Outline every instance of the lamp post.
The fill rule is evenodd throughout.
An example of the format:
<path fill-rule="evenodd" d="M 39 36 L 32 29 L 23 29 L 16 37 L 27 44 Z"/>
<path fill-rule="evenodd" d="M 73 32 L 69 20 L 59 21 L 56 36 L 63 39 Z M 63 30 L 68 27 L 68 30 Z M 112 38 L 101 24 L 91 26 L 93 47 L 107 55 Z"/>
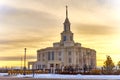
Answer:
<path fill-rule="evenodd" d="M 34 62 L 33 64 L 32 70 L 33 74 L 33 79 L 35 74 L 34 67 Z"/>
<path fill-rule="evenodd" d="M 86 65 L 85 58 L 85 54 L 83 54 L 83 63 L 84 63 L 83 65 L 84 75 L 86 71 Z"/>
<path fill-rule="evenodd" d="M 26 48 L 23 50 L 25 50 L 24 55 L 24 71 L 23 75 L 26 75 Z"/>
<path fill-rule="evenodd" d="M 90 53 L 89 52 L 87 53 L 88 57 L 88 70 L 90 73 Z"/>

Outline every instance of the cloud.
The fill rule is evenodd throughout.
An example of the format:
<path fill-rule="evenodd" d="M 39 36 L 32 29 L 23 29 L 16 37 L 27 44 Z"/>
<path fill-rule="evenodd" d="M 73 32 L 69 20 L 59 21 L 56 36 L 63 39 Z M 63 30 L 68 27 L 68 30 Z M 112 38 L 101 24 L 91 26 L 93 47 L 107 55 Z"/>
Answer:
<path fill-rule="evenodd" d="M 1 16 L 0 21 L 1 21 L 0 23 L 3 24 L 8 25 L 12 25 L 14 28 L 19 29 L 23 28 L 27 30 L 28 29 L 36 29 L 34 28 L 38 29 L 42 28 L 44 25 L 44 27 L 48 27 L 48 25 L 54 26 L 56 22 L 56 18 L 55 15 L 53 15 L 44 11 L 45 12 L 41 11 L 38 11 L 30 9 L 27 9 L 23 8 L 25 9 L 16 8 L 9 6 L 5 6 L 5 5 L 1 7 L 0 10 L 0 18 Z"/>
<path fill-rule="evenodd" d="M 34 38 L 34 35 L 30 35 L 32 36 L 28 36 L 17 38 L 18 37 L 10 39 L 3 40 L 5 39 L 1 40 L 0 41 L 0 46 L 1 44 L 0 48 L 1 52 L 3 50 L 13 49 L 26 47 L 31 48 L 36 48 L 40 46 L 38 45 L 44 46 L 42 45 L 46 45 L 42 43 L 47 43 L 51 41 L 54 41 L 54 37 L 52 36 L 45 36 L 39 37 L 41 36 L 35 36 Z"/>
<path fill-rule="evenodd" d="M 115 34 L 116 31 L 114 27 L 112 27 L 104 25 L 90 24 L 78 24 L 77 26 L 76 24 L 76 29 L 77 33 L 79 33 L 85 35 L 110 35 Z"/>
<path fill-rule="evenodd" d="M 0 42 L 0 50 L 4 50 L 18 48 L 27 46 L 25 47 L 34 47 L 34 48 L 39 46 L 40 43 L 44 43 L 49 41 L 50 40 L 54 40 L 54 35 L 57 35 L 52 33 L 57 30 L 53 30 L 53 27 L 56 26 L 57 22 L 56 19 L 57 18 L 56 16 L 51 14 L 44 11 L 38 11 L 30 9 L 11 7 L 11 6 L 2 5 L 2 7 L 0 7 L 0 24 L 2 24 L 4 28 L 0 28 L 3 29 L 4 33 L 1 32 L 0 37 L 1 35 Z M 58 27 L 54 27 L 56 28 Z M 50 33 L 52 34 L 49 34 Z"/>
<path fill-rule="evenodd" d="M 4 57 L 0 57 L 0 61 L 21 61 L 21 57 L 19 56 L 6 56 Z M 36 56 L 27 56 L 27 60 L 31 60 L 36 59 Z M 23 58 L 22 59 L 23 61 Z"/>
<path fill-rule="evenodd" d="M 78 8 L 84 6 L 84 7 L 87 6 L 85 7 L 91 6 L 91 7 L 95 6 L 99 6 L 106 5 L 107 4 L 109 0 L 48 0 L 50 1 L 46 0 L 37 0 L 36 2 L 44 4 L 47 4 L 47 6 L 56 7 L 56 6 L 60 6 L 63 5 L 61 6 L 68 4 L 69 5 L 76 6 Z M 54 6 L 53 4 L 54 1 Z M 35 0 L 33 0 L 33 1 L 34 1 Z"/>

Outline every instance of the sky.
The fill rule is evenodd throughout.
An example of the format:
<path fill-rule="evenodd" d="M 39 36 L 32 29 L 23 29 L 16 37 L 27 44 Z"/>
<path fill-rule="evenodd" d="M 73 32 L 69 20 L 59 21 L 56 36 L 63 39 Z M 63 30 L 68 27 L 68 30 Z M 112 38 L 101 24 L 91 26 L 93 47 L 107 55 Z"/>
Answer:
<path fill-rule="evenodd" d="M 42 48 L 51 47 L 54 42 L 59 42 L 60 40 L 60 34 L 63 30 L 63 23 L 65 19 L 65 6 L 68 5 L 69 13 L 69 19 L 71 23 L 71 29 L 74 34 L 74 41 L 77 42 L 81 43 L 83 47 L 86 47 L 91 48 L 96 50 L 97 54 L 97 66 L 102 66 L 105 60 L 107 55 L 111 56 L 111 57 L 116 65 L 119 60 L 120 62 L 120 51 L 119 47 L 120 43 L 120 0 L 0 0 L 0 67 L 10 66 L 22 66 L 20 65 L 24 63 L 22 62 L 21 64 L 21 58 L 23 58 L 24 54 L 24 48 L 27 48 L 27 62 L 30 61 L 34 61 L 36 60 L 37 50 Z"/>

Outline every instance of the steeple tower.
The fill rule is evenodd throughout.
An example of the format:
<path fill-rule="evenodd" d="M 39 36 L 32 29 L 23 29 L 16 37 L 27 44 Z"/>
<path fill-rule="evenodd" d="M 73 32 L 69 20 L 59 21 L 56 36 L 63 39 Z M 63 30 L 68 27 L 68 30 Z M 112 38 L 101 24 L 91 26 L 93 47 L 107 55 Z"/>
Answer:
<path fill-rule="evenodd" d="M 68 17 L 68 6 L 66 6 L 66 18 L 64 24 L 64 31 L 70 31 L 70 23 Z"/>
<path fill-rule="evenodd" d="M 66 6 L 66 16 L 65 20 L 63 24 L 64 26 L 64 30 L 61 34 L 61 42 L 60 40 L 61 45 L 68 46 L 74 46 L 73 34 L 70 29 L 70 24 L 71 26 L 68 16 L 68 6 Z"/>

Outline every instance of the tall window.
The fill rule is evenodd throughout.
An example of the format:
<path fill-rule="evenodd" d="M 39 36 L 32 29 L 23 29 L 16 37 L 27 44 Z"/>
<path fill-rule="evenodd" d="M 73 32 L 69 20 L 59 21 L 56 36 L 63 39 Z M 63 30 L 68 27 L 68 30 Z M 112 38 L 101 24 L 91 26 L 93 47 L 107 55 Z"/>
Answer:
<path fill-rule="evenodd" d="M 69 63 L 73 62 L 72 61 L 70 57 L 69 59 Z"/>
<path fill-rule="evenodd" d="M 69 50 L 68 55 L 71 56 L 71 51 L 70 52 Z"/>
<path fill-rule="evenodd" d="M 65 37 L 64 35 L 63 40 L 66 41 L 66 36 Z"/>
<path fill-rule="evenodd" d="M 50 52 L 48 52 L 48 60 L 50 60 Z"/>
<path fill-rule="evenodd" d="M 78 53 L 76 51 L 76 56 L 78 56 Z"/>
<path fill-rule="evenodd" d="M 44 52 L 42 56 L 44 57 L 44 55 L 45 57 Z"/>
<path fill-rule="evenodd" d="M 43 60 L 44 61 L 45 61 L 44 57 Z"/>
<path fill-rule="evenodd" d="M 41 54 L 39 54 L 39 59 L 41 56 Z"/>
<path fill-rule="evenodd" d="M 38 61 L 40 61 L 41 55 L 42 54 L 38 54 Z"/>
<path fill-rule="evenodd" d="M 45 65 L 42 65 L 42 68 L 45 68 Z"/>
<path fill-rule="evenodd" d="M 59 52 L 59 56 L 61 56 L 61 52 Z"/>
<path fill-rule="evenodd" d="M 61 58 L 59 58 L 59 61 L 61 61 Z"/>
<path fill-rule="evenodd" d="M 52 60 L 54 60 L 54 52 L 52 52 Z"/>

